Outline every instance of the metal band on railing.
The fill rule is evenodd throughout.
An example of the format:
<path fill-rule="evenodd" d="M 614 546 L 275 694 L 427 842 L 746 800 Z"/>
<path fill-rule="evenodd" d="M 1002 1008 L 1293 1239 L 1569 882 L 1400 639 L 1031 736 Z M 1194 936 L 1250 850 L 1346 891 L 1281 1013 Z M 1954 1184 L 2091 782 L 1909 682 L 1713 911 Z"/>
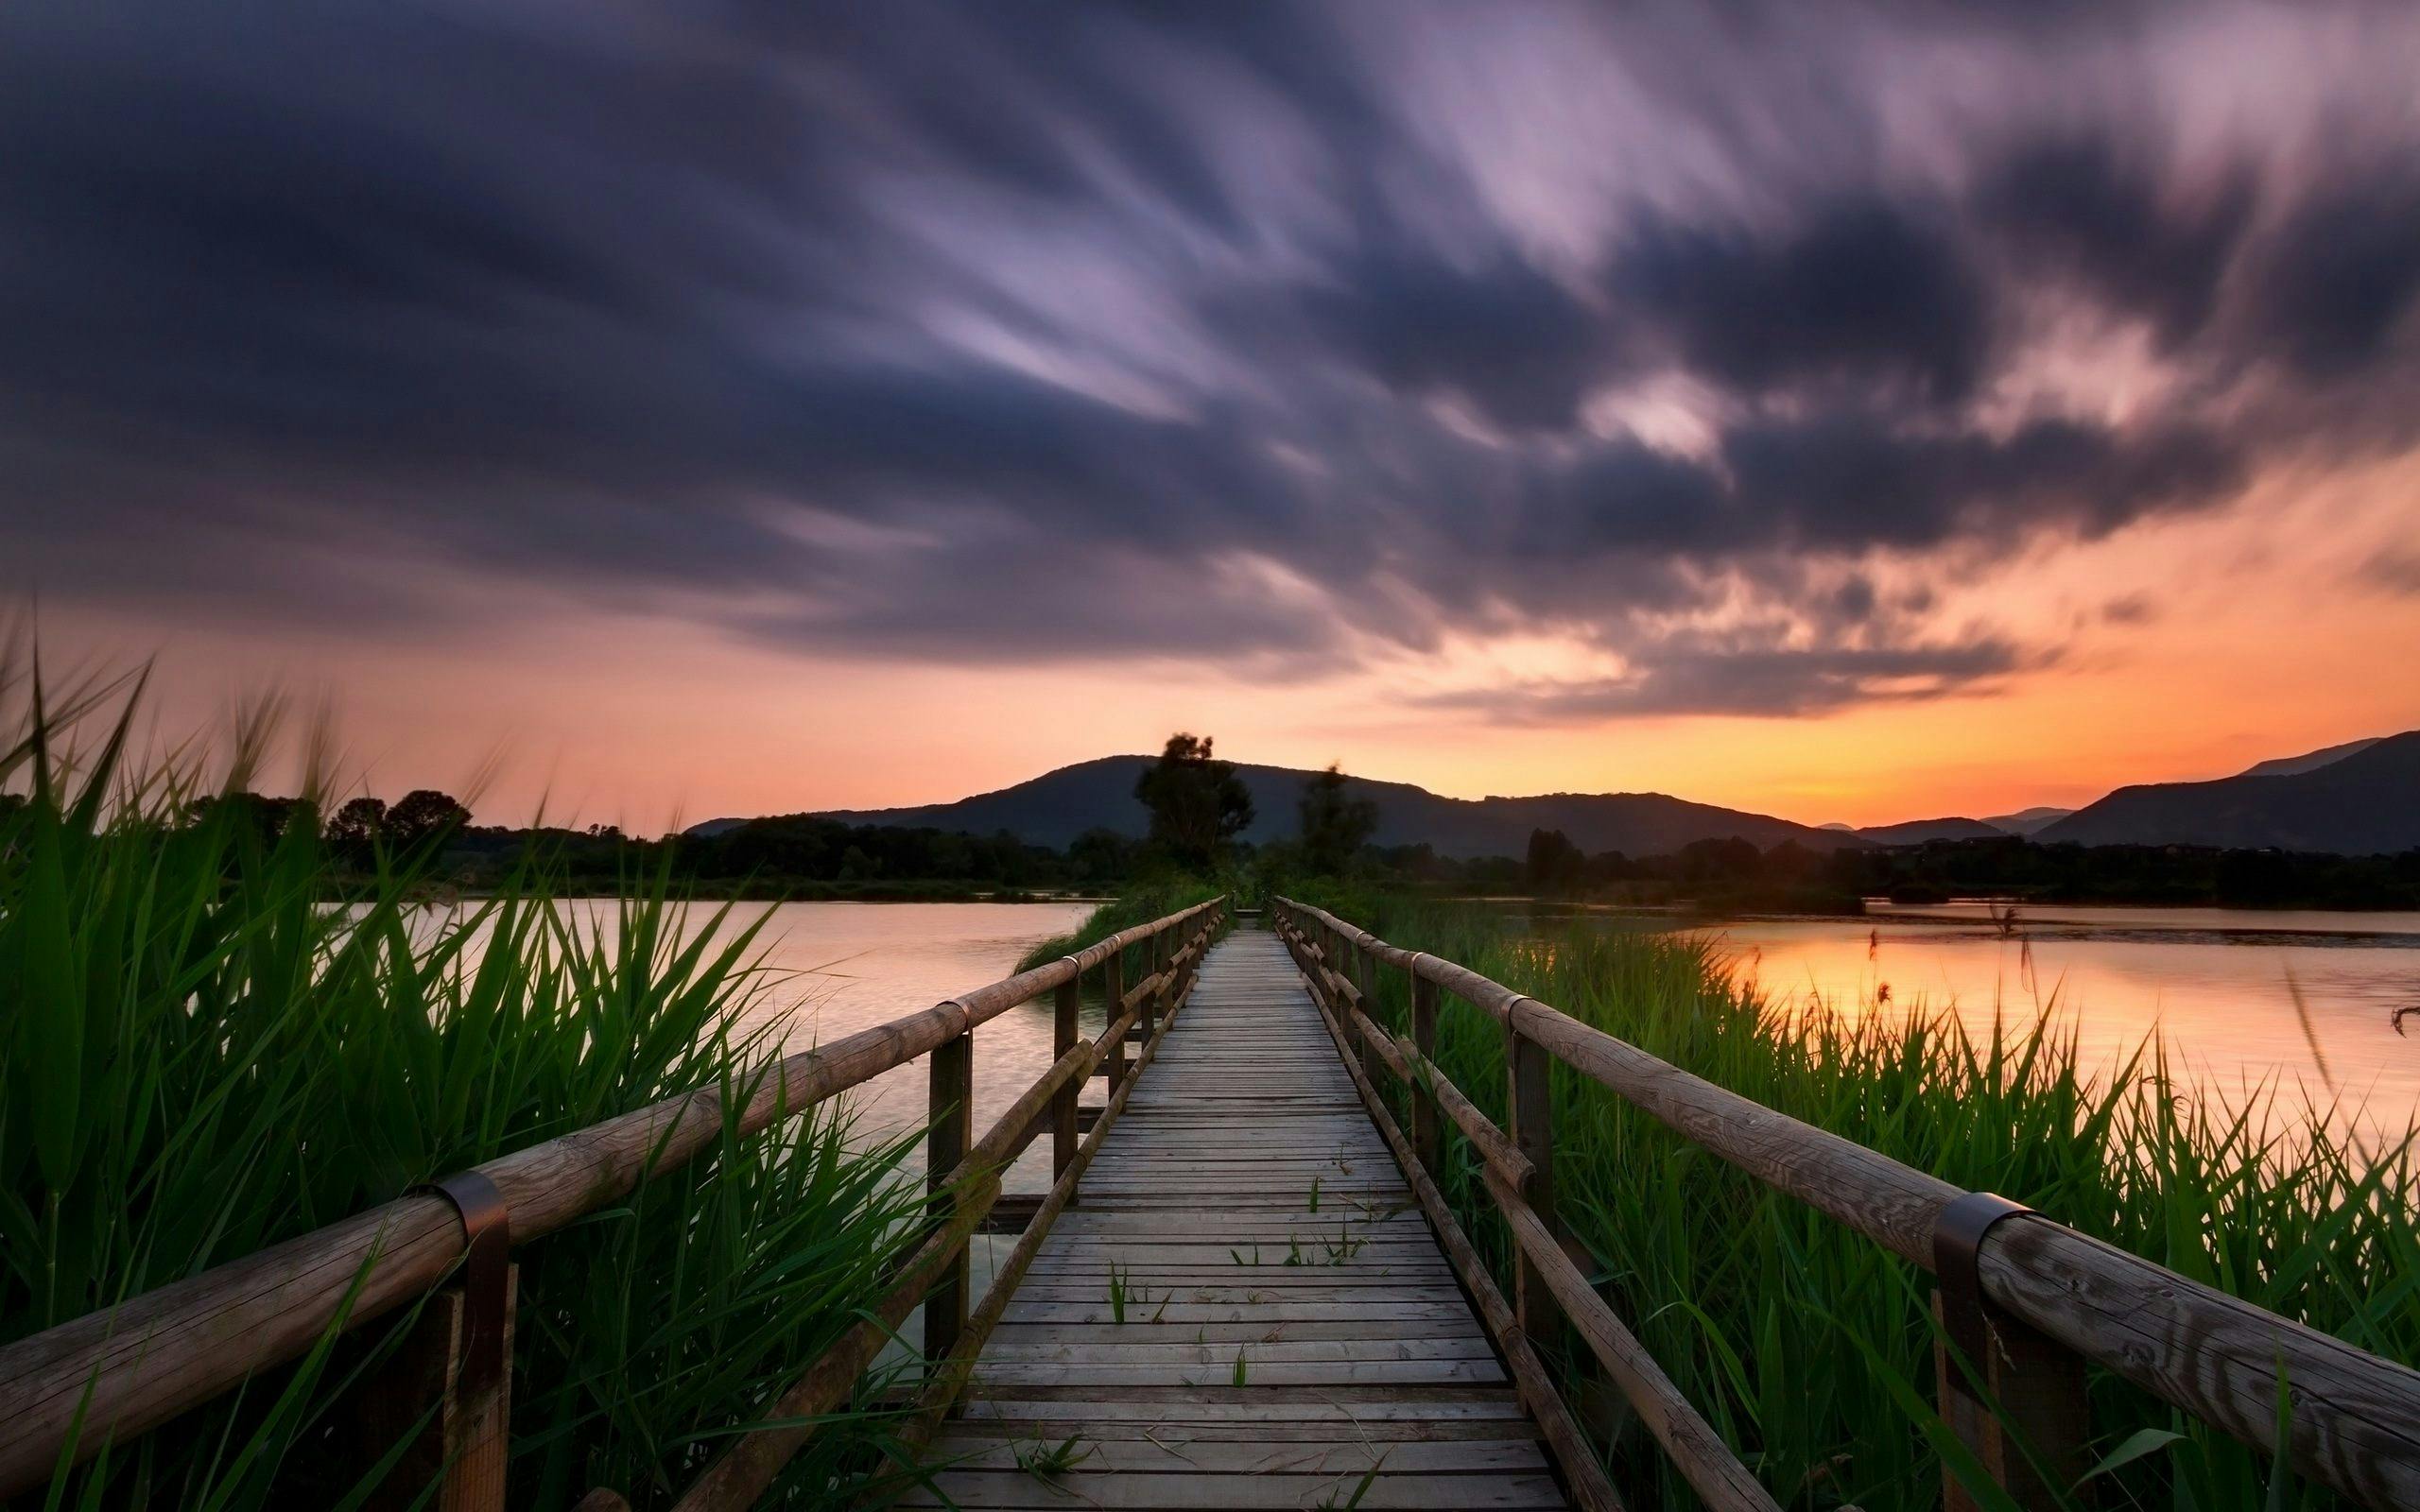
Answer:
<path fill-rule="evenodd" d="M 466 1170 L 411 1190 L 442 1195 L 455 1207 L 463 1228 L 465 1245 L 462 1281 L 464 1311 L 459 1390 L 467 1397 L 475 1397 L 502 1382 L 506 1371 L 507 1289 L 511 1244 L 510 1209 L 501 1192 L 489 1177 L 475 1170 Z"/>
<path fill-rule="evenodd" d="M 1933 1235 L 1934 1268 L 1941 1295 L 1945 1326 L 1953 1344 L 1978 1379 L 1984 1375 L 1989 1343 L 1979 1273 L 1979 1251 L 1986 1234 L 2002 1220 L 2031 1213 L 2035 1211 L 1989 1192 L 1971 1192 L 1946 1204 L 1937 1216 Z M 1957 1382 L 1969 1396 L 1976 1395 L 1961 1376 Z"/>

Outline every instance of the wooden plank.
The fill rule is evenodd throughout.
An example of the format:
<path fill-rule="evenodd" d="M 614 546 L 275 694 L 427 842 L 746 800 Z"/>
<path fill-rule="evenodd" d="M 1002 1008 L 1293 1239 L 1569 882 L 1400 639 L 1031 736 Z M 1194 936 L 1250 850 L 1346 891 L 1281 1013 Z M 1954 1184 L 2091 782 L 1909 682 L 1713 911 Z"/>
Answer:
<path fill-rule="evenodd" d="M 1542 1473 L 1491 1475 L 1380 1473 L 1362 1488 L 1359 1474 L 1146 1475 L 1078 1473 L 1050 1479 L 1019 1471 L 947 1471 L 936 1477 L 938 1492 L 915 1491 L 893 1503 L 902 1507 L 1035 1508 L 1165 1508 L 1204 1512 L 1243 1512 L 1247 1509 L 1297 1509 L 1332 1496 L 1340 1505 L 1351 1496 L 1358 1508 L 1557 1508 L 1565 1504 L 1552 1478 Z"/>
<path fill-rule="evenodd" d="M 1517 1471 L 1544 1470 L 1546 1459 L 1533 1439 L 1423 1439 L 1390 1442 L 1334 1437 L 1284 1443 L 1208 1442 L 1164 1435 L 1150 1438 L 1083 1440 L 1080 1445 L 1087 1470 L 1147 1473 L 1256 1474 L 1260 1473 L 1359 1474 L 1376 1466 L 1393 1473 Z M 1016 1469 L 1019 1450 L 1030 1452 L 1042 1441 L 1036 1438 L 955 1434 L 932 1445 L 932 1463 L 961 1470 Z"/>
<path fill-rule="evenodd" d="M 1383 1443 L 1513 1441 L 1538 1443 L 1540 1436 L 1535 1425 L 1517 1415 L 1495 1417 L 1272 1419 L 1265 1417 L 1222 1419 L 1142 1418 L 1116 1419 L 1095 1416 L 1079 1420 L 1046 1413 L 954 1419 L 949 1428 L 954 1436 L 986 1435 L 1005 1440 L 1060 1442 L 1073 1435 L 1090 1444 L 1138 1441 L 1191 1446 L 1216 1444 Z M 1082 1404 L 1070 1404 L 1071 1410 L 1083 1410 Z"/>
<path fill-rule="evenodd" d="M 1478 1334 L 1404 1339 L 1270 1339 L 1260 1334 L 1188 1341 L 1098 1343 L 1090 1331 L 1025 1331 L 1043 1337 L 1030 1341 L 1008 1339 L 984 1353 L 984 1363 L 1147 1364 L 1154 1362 L 1221 1364 L 1246 1345 L 1253 1363 L 1440 1359 L 1494 1359 L 1492 1347 Z"/>

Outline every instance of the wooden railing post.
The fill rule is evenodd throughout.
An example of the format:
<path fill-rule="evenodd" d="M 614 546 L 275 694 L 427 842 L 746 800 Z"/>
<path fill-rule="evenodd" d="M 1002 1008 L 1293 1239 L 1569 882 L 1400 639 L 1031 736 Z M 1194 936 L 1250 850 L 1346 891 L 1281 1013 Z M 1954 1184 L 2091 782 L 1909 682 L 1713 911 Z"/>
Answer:
<path fill-rule="evenodd" d="M 973 1033 L 968 1029 L 935 1048 L 929 1058 L 927 1164 L 928 1215 L 936 1231 L 948 1226 L 958 1202 L 946 1180 L 966 1156 L 969 1144 L 973 1091 Z M 928 1363 L 943 1361 L 955 1345 L 969 1313 L 966 1252 L 962 1244 L 926 1294 L 924 1304 L 924 1352 Z"/>
<path fill-rule="evenodd" d="M 513 1317 L 518 1274 L 510 1260 L 512 1228 L 510 1204 L 491 1178 L 476 1170 L 458 1172 L 418 1190 L 442 1196 L 455 1207 L 465 1244 L 458 1280 L 431 1294 L 396 1350 L 365 1383 L 356 1401 L 364 1451 L 374 1461 L 401 1450 L 367 1502 L 372 1508 L 434 1507 L 437 1512 L 501 1512 L 505 1502 L 510 1407 Z"/>
<path fill-rule="evenodd" d="M 1998 1221 L 2019 1218 L 2031 1211 L 1988 1193 L 1970 1193 L 1944 1207 L 1934 1235 L 1937 1400 L 1946 1423 L 2016 1504 L 2030 1512 L 2090 1503 L 2090 1486 L 2077 1486 L 2090 1465 L 2090 1425 L 2083 1359 L 1983 1298 L 1978 1273 L 1982 1238 Z M 1945 1461 L 1943 1503 L 1947 1512 L 1976 1512 L 1979 1504 Z M 1980 1381 L 1952 1356 L 1952 1346 Z"/>
<path fill-rule="evenodd" d="M 1414 972 L 1411 983 L 1410 1032 L 1414 1046 L 1424 1060 L 1433 1064 L 1439 989 L 1435 983 Z M 1441 1158 L 1439 1113 L 1434 1092 L 1417 1089 L 1411 1095 L 1412 1135 L 1415 1153 L 1423 1167 L 1434 1175 Z"/>
<path fill-rule="evenodd" d="M 506 1273 L 500 1349 L 503 1369 L 484 1383 L 471 1357 L 478 1343 L 472 1337 L 471 1311 L 463 1285 L 446 1286 L 430 1296 L 396 1349 L 362 1386 L 357 1410 L 360 1451 L 375 1462 L 408 1435 L 412 1438 L 363 1505 L 374 1512 L 420 1507 L 438 1512 L 503 1512 L 505 1501 L 510 1422 L 513 1299 L 517 1292 L 517 1265 Z"/>
<path fill-rule="evenodd" d="M 1370 1063 L 1357 1033 L 1353 1033 L 1353 1003 L 1341 992 L 1327 992 L 1336 1005 L 1336 1028 L 1343 1032 L 1346 1057 L 1368 1074 Z M 1353 981 L 1353 953 L 1357 947 L 1345 942 L 1345 931 L 1332 927 L 1328 931 L 1328 969 L 1340 983 Z"/>
<path fill-rule="evenodd" d="M 1122 949 L 1114 949 L 1107 954 L 1102 964 L 1103 985 L 1107 1002 L 1105 1012 L 1104 1034 L 1115 1027 L 1122 1012 L 1125 988 L 1122 967 Z M 1107 1090 L 1114 1097 L 1127 1075 L 1126 1041 L 1121 1040 L 1112 1048 L 1107 1068 Z"/>
<path fill-rule="evenodd" d="M 1138 1027 L 1139 1041 L 1149 1041 L 1156 1022 L 1166 1005 L 1167 992 L 1172 984 L 1163 979 L 1167 972 L 1167 964 L 1171 955 L 1166 930 L 1153 932 L 1149 942 L 1147 971 L 1155 983 L 1153 990 L 1141 1002 Z"/>
<path fill-rule="evenodd" d="M 1367 936 L 1357 934 L 1351 943 L 1352 969 L 1349 972 L 1360 996 L 1359 1009 L 1374 1026 L 1378 1022 L 1374 991 L 1374 957 L 1364 942 Z M 1379 1078 L 1380 1063 L 1375 1047 L 1369 1040 L 1357 1035 L 1352 1037 L 1357 1041 L 1363 1074 L 1374 1090 L 1385 1085 Z"/>
<path fill-rule="evenodd" d="M 1553 1169 L 1551 1058 L 1543 1047 L 1520 1033 L 1508 1016 L 1506 1033 L 1510 1128 L 1517 1149 L 1532 1168 L 1520 1194 L 1559 1244 L 1564 1230 L 1557 1215 Z M 1564 1315 L 1535 1263 L 1515 1248 L 1515 1309 L 1523 1330 L 1543 1352 L 1560 1349 Z"/>
<path fill-rule="evenodd" d="M 1080 1079 L 1072 1079 L 1052 1097 L 1053 1141 L 1052 1172 L 1054 1184 L 1066 1171 L 1076 1156 L 1079 1141 L 1079 1106 Z M 1074 1049 L 1080 1037 L 1080 975 L 1079 971 L 1054 990 L 1054 1061 Z"/>

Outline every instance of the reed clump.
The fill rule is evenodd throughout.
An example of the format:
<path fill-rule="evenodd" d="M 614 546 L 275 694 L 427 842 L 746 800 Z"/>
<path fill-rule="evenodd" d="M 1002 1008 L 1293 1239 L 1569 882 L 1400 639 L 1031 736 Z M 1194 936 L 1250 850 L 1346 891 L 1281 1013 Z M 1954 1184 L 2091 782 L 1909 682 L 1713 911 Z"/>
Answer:
<path fill-rule="evenodd" d="M 369 874 L 331 853 L 311 801 L 285 807 L 244 798 L 274 732 L 269 714 L 250 716 L 213 748 L 132 755 L 140 680 L 93 677 L 43 688 L 23 642 L 0 641 L 0 1343 L 26 1336 L 392 1198 L 413 1184 L 696 1088 L 746 1084 L 770 1045 L 740 1025 L 771 985 L 757 964 L 762 918 L 686 907 L 665 874 L 632 876 L 607 901 L 564 899 L 536 857 L 474 904 L 428 905 L 430 850 L 378 855 Z M 640 1507 L 667 1504 L 710 1453 L 856 1320 L 911 1235 L 921 1194 L 898 1177 L 902 1144 L 852 1153 L 845 1114 L 830 1108 L 792 1121 L 650 1179 L 621 1204 L 519 1250 L 511 1503 L 565 1506 L 594 1485 L 616 1487 Z M 354 1440 L 346 1391 L 377 1364 L 409 1319 L 381 1318 L 58 1479 L 26 1505 L 228 1508 L 354 1504 L 379 1448 Z M 813 1505 L 881 1459 L 885 1418 L 844 1413 L 793 1465 L 782 1495 Z"/>
<path fill-rule="evenodd" d="M 1219 895 L 1221 887 L 1184 875 L 1172 875 L 1142 882 L 1123 890 L 1118 898 L 1096 907 L 1073 932 L 1041 941 L 1018 962 L 1017 971 L 1028 971 L 1088 948 L 1120 932 L 1177 913 Z"/>
<path fill-rule="evenodd" d="M 2230 1096 L 2185 1084 L 2156 1040 L 2114 1068 L 2087 1062 L 2056 1013 L 2028 1014 L 1971 1035 L 1953 1015 L 1808 1012 L 1735 986 L 1710 940 L 1566 923 L 1542 931 L 1483 909 L 1356 893 L 1310 900 L 1399 945 L 1455 960 L 1732 1091 L 1967 1188 L 1995 1191 L 2167 1267 L 2406 1365 L 2420 1361 L 2420 1231 L 2412 1212 L 2414 1138 L 2354 1138 L 2325 1108 L 2269 1089 Z M 1927 1277 L 1855 1233 L 1701 1151 L 1595 1083 L 1556 1066 L 1554 1147 L 1561 1215 L 1594 1258 L 1600 1287 L 1673 1378 L 1786 1506 L 1916 1510 L 1939 1504 Z M 2086 1489 L 2100 1506 L 2227 1512 L 2335 1505 L 2243 1446 L 2099 1371 L 2090 1387 L 2101 1469 Z M 1474 1008 L 1450 1003 L 1441 1009 L 1437 1061 L 1499 1123 L 1506 1112 L 1501 1028 Z M 1507 1282 L 1508 1240 L 1467 1148 L 1449 1129 L 1442 1187 Z M 1697 1504 L 1635 1423 L 1615 1443 L 1615 1472 L 1633 1506 Z M 1408 991 L 1398 972 L 1382 971 L 1375 1018 L 1408 1033 Z"/>

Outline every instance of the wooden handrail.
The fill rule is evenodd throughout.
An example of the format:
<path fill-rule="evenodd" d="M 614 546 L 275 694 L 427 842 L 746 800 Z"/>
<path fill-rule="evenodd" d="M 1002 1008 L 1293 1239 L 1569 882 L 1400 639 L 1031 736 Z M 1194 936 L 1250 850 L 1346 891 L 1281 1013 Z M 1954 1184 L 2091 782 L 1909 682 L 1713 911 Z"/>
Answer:
<path fill-rule="evenodd" d="M 41 1484 L 56 1471 L 71 1433 L 77 1463 L 209 1400 L 258 1372 L 299 1358 L 332 1328 L 349 1332 L 416 1299 L 447 1280 L 464 1250 L 461 1221 L 448 1198 L 411 1194 L 0 1348 L 0 1500 Z M 1118 933 L 1067 957 L 990 984 L 942 1004 L 770 1063 L 748 1083 L 735 1125 L 750 1135 L 943 1045 L 1012 1007 L 1075 981 L 1125 950 L 1224 910 L 1223 896 Z M 707 1087 L 493 1160 L 475 1168 L 502 1193 L 516 1246 L 624 1198 L 645 1177 L 677 1168 L 715 1145 L 728 1121 L 720 1089 Z"/>
<path fill-rule="evenodd" d="M 2279 1371 L 2293 1395 L 2288 1454 L 2297 1471 L 2378 1512 L 2420 1505 L 2420 1373 L 2034 1214 L 1991 1227 L 1977 1248 L 1979 1286 L 1987 1303 L 2071 1351 L 2253 1446 L 2275 1454 Z M 1377 960 L 1442 988 L 1503 1022 L 1508 1031 L 1630 1102 L 1691 1143 L 1866 1235 L 1903 1259 L 1931 1271 L 1940 1213 L 1966 1194 L 1947 1182 L 1719 1087 L 1468 969 L 1392 945 L 1312 905 L 1277 898 L 1276 912 L 1339 934 Z"/>

